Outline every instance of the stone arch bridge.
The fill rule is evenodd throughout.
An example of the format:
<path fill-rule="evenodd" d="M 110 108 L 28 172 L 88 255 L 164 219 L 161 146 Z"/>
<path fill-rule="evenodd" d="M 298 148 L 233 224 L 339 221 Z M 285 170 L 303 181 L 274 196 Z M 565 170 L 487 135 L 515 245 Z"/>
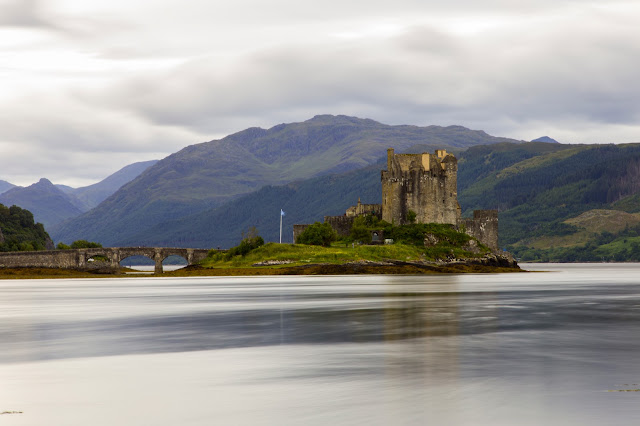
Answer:
<path fill-rule="evenodd" d="M 162 261 L 169 256 L 176 255 L 185 258 L 189 266 L 206 258 L 209 250 L 205 249 L 148 247 L 114 247 L 112 248 L 96 248 L 40 251 L 20 252 L 0 252 L 0 267 L 33 267 L 75 269 L 92 269 L 93 263 L 89 260 L 99 255 L 106 258 L 108 267 L 115 269 L 119 267 L 120 261 L 132 256 L 145 256 L 155 261 L 155 273 L 163 273 Z"/>

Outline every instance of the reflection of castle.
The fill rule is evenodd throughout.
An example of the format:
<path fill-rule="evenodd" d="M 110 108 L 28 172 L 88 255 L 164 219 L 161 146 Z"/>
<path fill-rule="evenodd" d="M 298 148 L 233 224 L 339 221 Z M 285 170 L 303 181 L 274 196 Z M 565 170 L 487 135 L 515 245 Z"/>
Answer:
<path fill-rule="evenodd" d="M 417 223 L 445 223 L 454 225 L 461 230 L 474 237 L 494 251 L 498 251 L 498 217 L 497 210 L 475 210 L 473 219 L 463 219 L 457 199 L 457 158 L 443 150 L 436 150 L 435 154 L 424 153 L 420 154 L 397 154 L 390 148 L 387 153 L 387 170 L 381 171 L 382 193 L 382 205 L 374 204 L 361 204 L 359 199 L 357 205 L 349 208 L 343 216 L 325 216 L 324 221 L 330 224 L 341 235 L 348 235 L 355 217 L 369 214 L 373 214 L 390 223 L 397 224 L 411 223 L 412 215 Z M 294 239 L 298 236 L 307 225 L 294 225 Z"/>

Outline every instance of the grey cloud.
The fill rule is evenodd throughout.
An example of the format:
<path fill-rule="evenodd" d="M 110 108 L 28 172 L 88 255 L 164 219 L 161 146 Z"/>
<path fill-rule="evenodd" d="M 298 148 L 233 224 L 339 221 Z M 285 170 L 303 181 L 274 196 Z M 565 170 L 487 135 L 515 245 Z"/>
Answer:
<path fill-rule="evenodd" d="M 131 80 L 97 99 L 127 109 L 159 125 L 185 126 L 198 134 L 221 131 L 230 117 L 260 118 L 264 121 L 299 115 L 301 111 L 336 112 L 364 115 L 362 111 L 378 112 L 377 118 L 396 117 L 395 111 L 402 111 L 405 123 L 432 124 L 426 120 L 439 119 L 450 124 L 469 122 L 488 129 L 502 123 L 497 130 L 504 132 L 512 131 L 521 123 L 535 121 L 598 121 L 604 123 L 634 125 L 640 112 L 640 104 L 634 101 L 640 93 L 640 86 L 633 73 L 638 66 L 640 40 L 616 26 L 599 25 L 597 20 L 575 21 L 568 19 L 537 32 L 526 31 L 495 35 L 490 33 L 469 39 L 458 37 L 427 27 L 413 28 L 389 41 L 368 40 L 329 45 L 290 46 L 256 52 L 230 64 L 211 59 L 192 61 L 165 74 L 149 75 Z"/>
<path fill-rule="evenodd" d="M 39 27 L 52 28 L 55 26 L 43 18 L 41 11 L 41 4 L 40 0 L 15 0 L 8 2 L 0 3 L 0 27 L 4 26 L 9 27 Z"/>

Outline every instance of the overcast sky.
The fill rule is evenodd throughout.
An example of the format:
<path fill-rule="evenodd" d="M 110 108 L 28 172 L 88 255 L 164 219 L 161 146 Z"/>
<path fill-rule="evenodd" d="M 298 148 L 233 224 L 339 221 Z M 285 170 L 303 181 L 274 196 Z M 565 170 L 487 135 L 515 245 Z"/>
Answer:
<path fill-rule="evenodd" d="M 461 125 L 496 135 L 528 140 L 547 135 L 565 143 L 640 142 L 640 29 L 640 1 L 499 0 L 365 0 L 232 0 L 0 0 L 0 179 L 26 186 L 45 176 L 56 183 L 78 186 L 94 183 L 132 162 L 161 158 L 188 145 L 215 139 L 251 126 L 269 127 L 281 123 L 303 121 L 319 114 L 347 114 L 391 124 Z"/>

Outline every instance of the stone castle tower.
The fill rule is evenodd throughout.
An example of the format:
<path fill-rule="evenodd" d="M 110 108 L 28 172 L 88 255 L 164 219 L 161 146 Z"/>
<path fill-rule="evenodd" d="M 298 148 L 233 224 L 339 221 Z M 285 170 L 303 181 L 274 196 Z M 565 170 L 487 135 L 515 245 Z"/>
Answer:
<path fill-rule="evenodd" d="M 421 223 L 447 223 L 455 225 L 459 224 L 461 213 L 457 198 L 457 158 L 443 150 L 436 150 L 435 154 L 424 153 L 420 154 L 395 154 L 391 147 L 387 152 L 387 170 L 381 171 L 382 191 L 382 220 L 399 225 L 408 223 L 407 216 L 410 210 L 416 214 L 415 221 Z"/>

